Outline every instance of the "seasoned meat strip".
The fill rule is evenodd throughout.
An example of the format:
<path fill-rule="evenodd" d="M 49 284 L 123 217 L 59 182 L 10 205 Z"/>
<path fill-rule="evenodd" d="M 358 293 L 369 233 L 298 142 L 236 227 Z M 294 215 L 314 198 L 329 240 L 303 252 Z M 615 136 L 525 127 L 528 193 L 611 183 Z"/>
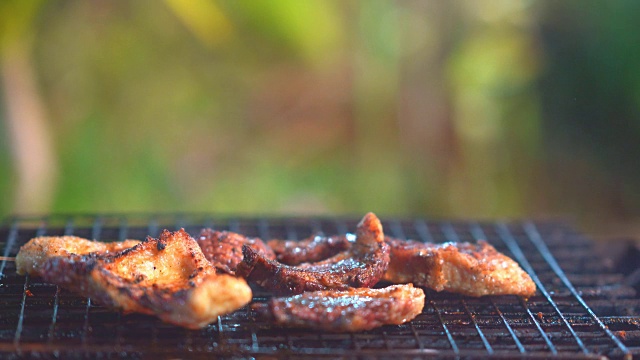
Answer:
<path fill-rule="evenodd" d="M 297 265 L 307 262 L 316 262 L 326 259 L 350 248 L 355 239 L 355 235 L 350 234 L 345 235 L 329 236 L 315 235 L 301 241 L 291 240 L 283 240 L 275 239 L 268 241 L 268 244 L 275 254 L 278 261 L 287 265 Z"/>
<path fill-rule="evenodd" d="M 285 298 L 272 298 L 266 303 L 258 303 L 251 306 L 260 316 L 270 319 L 280 326 L 309 328 L 335 332 L 352 332 L 368 330 L 385 325 L 398 325 L 414 319 L 423 309 L 425 297 L 423 290 L 419 288 L 414 288 L 412 284 L 405 285 L 393 285 L 383 289 L 353 288 L 344 291 L 330 290 L 309 292 Z"/>
<path fill-rule="evenodd" d="M 203 229 L 197 239 L 198 244 L 201 248 L 205 256 L 219 272 L 235 275 L 237 266 L 242 260 L 242 246 L 246 245 L 250 247 L 263 255 L 268 259 L 272 260 L 276 258 L 274 253 L 260 238 L 249 238 L 233 232 L 223 231 L 215 231 L 211 229 Z"/>
<path fill-rule="evenodd" d="M 27 273 L 40 273 L 43 265 L 49 258 L 61 256 L 80 255 L 92 253 L 95 254 L 106 255 L 119 252 L 137 245 L 141 241 L 135 240 L 126 240 L 122 242 L 105 242 L 93 241 L 74 236 L 63 236 L 59 237 L 38 237 L 31 240 L 22 246 L 16 257 L 16 270 L 19 275 L 23 275 Z"/>
<path fill-rule="evenodd" d="M 71 254 L 50 257 L 44 260 L 41 266 L 21 266 L 19 272 L 41 276 L 45 281 L 65 287 L 82 295 L 90 297 L 98 303 L 127 312 L 138 312 L 157 316 L 164 321 L 191 329 L 201 328 L 216 320 L 218 316 L 231 312 L 247 304 L 252 299 L 252 293 L 245 280 L 224 274 L 218 275 L 215 269 L 204 256 L 197 243 L 183 230 L 171 233 L 165 229 L 158 239 L 148 238 L 143 242 L 121 252 L 113 254 L 88 253 L 83 255 Z M 19 252 L 25 257 L 37 257 L 38 247 L 27 244 Z M 38 243 L 43 241 L 34 238 L 31 242 Z"/>
<path fill-rule="evenodd" d="M 391 260 L 388 271 L 384 274 L 384 280 L 394 283 L 411 283 L 433 289 L 437 291 L 447 291 L 477 297 L 487 295 L 496 295 L 511 294 L 526 297 L 534 296 L 536 289 L 535 284 L 530 277 L 515 261 L 499 252 L 492 246 L 484 241 L 480 241 L 476 244 L 470 243 L 453 243 L 435 244 L 406 240 L 386 238 L 391 247 Z"/>
<path fill-rule="evenodd" d="M 379 220 L 373 213 L 368 213 L 357 226 L 356 240 L 350 249 L 324 261 L 319 263 L 306 264 L 298 267 L 289 266 L 268 259 L 247 246 L 243 246 L 244 261 L 238 265 L 237 274 L 271 291 L 282 294 L 297 294 L 307 291 L 311 291 L 331 289 L 346 289 L 350 287 L 371 287 L 379 281 L 387 269 L 389 262 L 389 247 L 384 241 L 382 226 Z"/>
<path fill-rule="evenodd" d="M 386 236 L 384 241 L 391 245 L 390 265 L 383 279 L 395 283 L 410 283 L 440 291 L 448 291 L 473 296 L 511 294 L 529 297 L 535 293 L 536 287 L 527 273 L 523 271 L 515 261 L 500 253 L 493 247 L 484 241 L 480 241 L 476 244 L 466 242 L 437 244 L 398 239 Z M 344 237 L 316 237 L 313 242 L 302 242 L 296 247 L 288 241 L 275 240 L 268 243 L 277 245 L 273 247 L 278 258 L 294 258 L 301 263 L 309 260 L 308 254 L 313 254 L 313 248 L 323 248 L 326 253 L 352 244 Z"/>

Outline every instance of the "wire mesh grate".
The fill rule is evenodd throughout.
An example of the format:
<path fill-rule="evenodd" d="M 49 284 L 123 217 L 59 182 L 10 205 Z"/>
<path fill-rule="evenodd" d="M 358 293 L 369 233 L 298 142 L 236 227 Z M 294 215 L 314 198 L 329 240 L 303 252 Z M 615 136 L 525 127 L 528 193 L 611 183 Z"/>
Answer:
<path fill-rule="evenodd" d="M 239 357 L 344 357 L 348 358 L 427 357 L 433 356 L 459 358 L 483 356 L 497 358 L 530 357 L 586 358 L 627 357 L 640 352 L 640 303 L 633 289 L 620 283 L 621 276 L 599 265 L 599 255 L 592 252 L 589 240 L 561 223 L 514 222 L 510 223 L 484 223 L 461 221 L 429 221 L 425 219 L 390 219 L 382 222 L 385 229 L 392 236 L 431 242 L 486 240 L 502 252 L 516 260 L 532 276 L 538 287 L 537 295 L 527 300 L 512 296 L 496 296 L 477 298 L 428 291 L 424 312 L 408 324 L 384 327 L 360 333 L 347 334 L 280 328 L 255 317 L 248 307 L 219 318 L 216 322 L 201 330 L 185 330 L 139 314 L 122 315 L 55 285 L 43 283 L 37 278 L 17 276 L 14 262 L 3 260 L 0 264 L 0 354 L 19 356 L 38 354 L 59 357 L 147 357 L 156 355 Z M 98 214 L 77 216 L 17 217 L 6 220 L 0 230 L 0 252 L 6 257 L 15 256 L 20 246 L 34 236 L 74 235 L 104 241 L 117 241 L 155 236 L 164 228 L 173 230 L 183 228 L 194 237 L 205 227 L 242 233 L 249 236 L 298 240 L 319 232 L 331 235 L 355 230 L 358 218 L 230 217 L 190 214 Z M 270 295 L 256 288 L 253 301 L 266 301 Z"/>

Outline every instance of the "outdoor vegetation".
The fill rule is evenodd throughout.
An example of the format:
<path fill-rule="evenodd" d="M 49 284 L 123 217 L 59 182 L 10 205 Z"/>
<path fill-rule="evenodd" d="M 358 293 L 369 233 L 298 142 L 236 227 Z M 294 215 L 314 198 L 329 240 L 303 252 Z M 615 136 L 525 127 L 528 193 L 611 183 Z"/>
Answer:
<path fill-rule="evenodd" d="M 589 230 L 619 233 L 640 232 L 636 223 L 640 210 L 640 2 L 628 0 L 497 0 L 493 1 L 429 0 L 263 0 L 69 1 L 3 0 L 0 4 L 0 215 L 87 212 L 210 212 L 224 214 L 361 214 L 369 210 L 385 215 L 491 219 L 568 216 Z"/>

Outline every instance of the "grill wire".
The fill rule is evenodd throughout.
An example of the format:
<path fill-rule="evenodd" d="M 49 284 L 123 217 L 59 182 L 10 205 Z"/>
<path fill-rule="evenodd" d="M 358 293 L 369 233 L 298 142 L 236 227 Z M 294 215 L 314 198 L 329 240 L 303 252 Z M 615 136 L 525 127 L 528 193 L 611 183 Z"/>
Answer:
<path fill-rule="evenodd" d="M 622 284 L 623 277 L 604 265 L 601 256 L 594 252 L 588 239 L 562 223 L 538 222 L 483 223 L 464 221 L 429 221 L 421 219 L 382 219 L 385 232 L 392 236 L 433 242 L 486 240 L 502 252 L 516 260 L 532 277 L 538 288 L 537 295 L 527 300 L 514 296 L 494 296 L 477 298 L 427 291 L 424 312 L 410 323 L 351 334 L 280 328 L 255 318 L 248 308 L 241 309 L 200 330 L 188 330 L 165 324 L 154 318 L 136 314 L 125 315 L 112 311 L 57 286 L 41 282 L 38 278 L 17 276 L 14 262 L 3 260 L 0 264 L 0 356 L 5 357 L 87 357 L 91 358 L 173 356 L 177 357 L 360 358 L 434 357 L 451 358 L 483 357 L 504 358 L 524 357 L 531 358 L 627 358 L 640 353 L 640 301 L 632 288 Z M 0 254 L 6 257 L 15 256 L 21 245 L 34 236 L 74 235 L 104 241 L 117 241 L 155 236 L 164 228 L 172 230 L 184 228 L 194 237 L 204 227 L 237 232 L 266 239 L 275 238 L 301 239 L 318 232 L 330 235 L 354 231 L 358 218 L 236 218 L 189 214 L 153 215 L 59 215 L 44 217 L 15 217 L 6 220 L 0 231 Z M 253 301 L 266 301 L 270 296 L 256 288 Z"/>

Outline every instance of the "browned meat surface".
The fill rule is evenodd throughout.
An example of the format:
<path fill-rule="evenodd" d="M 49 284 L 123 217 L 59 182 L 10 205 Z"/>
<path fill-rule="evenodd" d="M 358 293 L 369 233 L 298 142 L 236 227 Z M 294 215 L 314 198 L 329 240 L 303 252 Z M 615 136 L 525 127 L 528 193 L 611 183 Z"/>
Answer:
<path fill-rule="evenodd" d="M 350 249 L 322 262 L 307 264 L 297 267 L 289 266 L 268 259 L 247 246 L 243 247 L 244 260 L 238 266 L 237 274 L 274 292 L 284 294 L 297 294 L 307 291 L 334 289 L 340 289 L 344 290 L 350 287 L 370 287 L 374 285 L 381 279 L 389 264 L 389 247 L 384 241 L 382 226 L 378 218 L 374 214 L 368 213 L 358 225 L 355 242 Z"/>
<path fill-rule="evenodd" d="M 215 231 L 211 229 L 203 229 L 198 237 L 197 241 L 205 256 L 219 272 L 235 275 L 237 266 L 243 260 L 242 246 L 246 245 L 250 247 L 267 258 L 272 260 L 275 259 L 275 254 L 261 239 L 255 238 L 249 238 L 233 232 L 221 231 Z"/>
<path fill-rule="evenodd" d="M 455 243 L 433 244 L 414 241 L 386 238 L 391 247 L 391 260 L 388 271 L 385 273 L 384 280 L 394 283 L 411 283 L 433 289 L 437 291 L 448 291 L 473 296 L 512 294 L 527 297 L 533 296 L 536 290 L 536 286 L 530 277 L 515 261 L 499 252 L 492 246 L 484 241 L 480 241 L 476 244 L 468 243 Z"/>
<path fill-rule="evenodd" d="M 352 332 L 368 330 L 385 325 L 399 325 L 411 320 L 421 313 L 424 305 L 425 296 L 422 289 L 414 288 L 412 284 L 405 285 L 394 285 L 383 289 L 353 288 L 344 291 L 330 290 L 309 292 L 285 298 L 274 298 L 266 303 L 253 304 L 253 308 L 262 316 L 272 320 L 278 325 L 292 327 L 301 327 L 338 332 Z"/>
<path fill-rule="evenodd" d="M 267 243 L 275 253 L 277 261 L 287 265 L 297 265 L 307 262 L 315 262 L 324 260 L 350 248 L 355 239 L 354 234 L 345 234 L 347 235 L 329 236 L 316 235 L 300 241 L 290 240 L 271 240 Z"/>
<path fill-rule="evenodd" d="M 60 256 L 46 256 L 43 262 L 37 266 L 28 266 L 29 262 L 23 262 L 18 268 L 19 273 L 28 273 L 42 277 L 45 281 L 63 286 L 107 306 L 120 309 L 126 312 L 137 312 L 154 315 L 167 322 L 194 329 L 203 327 L 216 320 L 218 316 L 231 312 L 247 304 L 252 299 L 252 292 L 244 280 L 226 274 L 218 275 L 215 269 L 204 256 L 195 240 L 182 230 L 173 233 L 165 230 L 158 239 L 149 238 L 131 248 L 114 254 L 87 253 L 83 254 L 66 253 Z M 41 244 L 48 241 L 41 238 L 32 240 L 21 249 L 18 256 L 27 259 L 31 258 L 40 259 L 38 252 L 49 247 Z M 53 242 L 72 242 L 59 246 L 66 249 L 74 248 L 76 240 L 72 238 L 58 239 L 53 238 Z"/>
<path fill-rule="evenodd" d="M 16 266 L 18 274 L 23 275 L 27 273 L 40 273 L 41 268 L 46 261 L 52 257 L 76 255 L 81 255 L 91 253 L 95 254 L 106 255 L 119 252 L 137 245 L 141 241 L 135 240 L 126 240 L 122 242 L 103 242 L 93 241 L 78 237 L 72 236 L 63 236 L 59 237 L 40 237 L 32 239 L 22 247 L 16 257 Z"/>
<path fill-rule="evenodd" d="M 522 270 L 516 262 L 495 250 L 492 246 L 482 240 L 477 244 L 461 243 L 431 244 L 385 237 L 385 241 L 391 246 L 390 266 L 383 279 L 395 283 L 412 283 L 439 291 L 444 290 L 474 296 L 512 294 L 528 297 L 533 295 L 537 288 L 527 273 Z M 321 254 L 340 250 L 351 245 L 346 236 L 334 236 L 332 237 L 317 237 L 297 243 L 293 241 L 272 240 L 268 243 L 273 245 L 278 258 L 295 259 L 296 264 L 312 260 L 317 261 Z M 303 263 L 301 267 L 309 266 Z"/>

